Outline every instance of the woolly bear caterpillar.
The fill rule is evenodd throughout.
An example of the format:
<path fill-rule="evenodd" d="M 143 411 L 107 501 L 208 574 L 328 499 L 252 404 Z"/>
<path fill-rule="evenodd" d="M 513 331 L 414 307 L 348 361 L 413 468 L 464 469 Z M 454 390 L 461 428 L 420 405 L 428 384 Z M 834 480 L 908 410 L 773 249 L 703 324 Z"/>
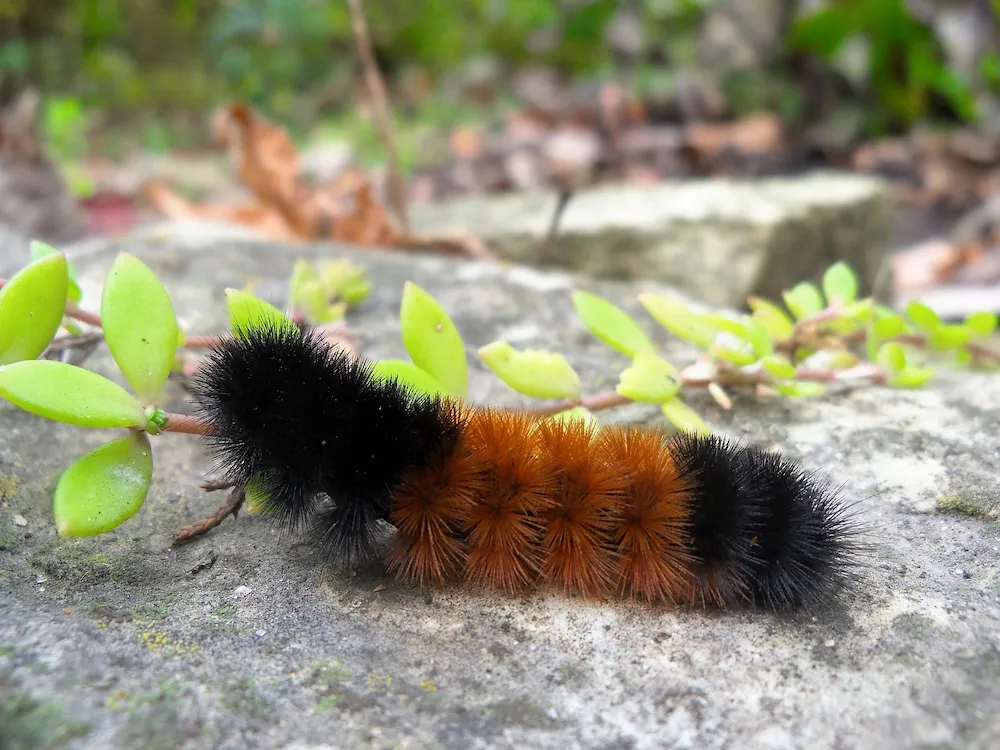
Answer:
<path fill-rule="evenodd" d="M 395 381 L 377 380 L 369 365 L 337 350 L 309 331 L 264 326 L 223 340 L 209 355 L 192 388 L 220 469 L 237 488 L 253 481 L 267 498 L 262 510 L 290 529 L 307 531 L 318 545 L 337 560 L 366 561 L 378 556 L 377 531 L 383 520 L 396 529 L 385 553 L 386 567 L 404 579 L 426 584 L 462 582 L 514 592 L 548 584 L 580 597 L 617 595 L 685 606 L 758 606 L 775 610 L 826 606 L 845 583 L 852 563 L 852 530 L 841 507 L 819 482 L 779 456 L 712 436 L 666 436 L 655 429 L 623 426 L 594 429 L 584 424 L 541 421 L 526 413 L 473 407 L 413 393 Z"/>

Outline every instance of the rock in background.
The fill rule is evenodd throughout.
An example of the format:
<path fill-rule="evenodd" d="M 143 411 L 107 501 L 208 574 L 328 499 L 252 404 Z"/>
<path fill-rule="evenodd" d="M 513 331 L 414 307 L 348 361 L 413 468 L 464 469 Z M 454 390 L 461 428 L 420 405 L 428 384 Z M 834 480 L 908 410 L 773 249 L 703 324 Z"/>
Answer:
<path fill-rule="evenodd" d="M 587 189 L 574 194 L 562 216 L 555 241 L 545 242 L 559 196 L 552 192 L 535 192 L 483 198 L 463 198 L 412 207 L 413 226 L 426 233 L 460 231 L 474 234 L 505 259 L 525 264 L 569 268 L 592 276 L 650 280 L 669 284 L 708 304 L 740 307 L 751 294 L 774 298 L 804 279 L 818 279 L 828 266 L 841 259 L 856 269 L 865 292 L 869 294 L 884 263 L 892 222 L 892 201 L 881 180 L 864 176 L 819 172 L 805 177 L 756 180 L 694 180 L 658 185 L 617 185 Z"/>
<path fill-rule="evenodd" d="M 155 479 L 144 510 L 112 534 L 94 539 L 58 539 L 52 524 L 51 495 L 59 474 L 73 458 L 108 438 L 108 434 L 45 422 L 0 402 L 0 746 L 88 748 L 512 748 L 854 748 L 996 748 L 1000 740 L 1000 602 L 998 501 L 1000 377 L 954 374 L 912 393 L 870 388 L 789 402 L 737 397 L 730 413 L 697 394 L 690 399 L 716 430 L 785 454 L 840 484 L 871 545 L 853 595 L 828 614 L 785 618 L 750 612 L 711 614 L 612 601 L 586 603 L 547 592 L 512 598 L 466 589 L 424 590 L 397 583 L 377 566 L 343 572 L 320 565 L 309 546 L 274 532 L 261 518 L 243 515 L 184 547 L 171 546 L 175 529 L 214 510 L 221 499 L 197 489 L 211 464 L 196 438 L 170 434 L 154 440 Z M 105 274 L 119 248 L 138 254 L 165 281 L 187 332 L 216 333 L 226 324 L 222 289 L 255 281 L 257 292 L 280 304 L 294 257 L 346 256 L 365 266 L 376 289 L 349 320 L 359 347 L 369 357 L 402 357 L 397 315 L 404 281 L 411 278 L 438 298 L 454 318 L 470 350 L 496 338 L 564 352 L 590 391 L 611 386 L 625 361 L 593 338 L 573 316 L 570 291 L 587 287 L 626 307 L 655 331 L 635 299 L 637 290 L 659 288 L 470 262 L 376 253 L 354 254 L 334 246 L 286 246 L 175 234 L 93 246 L 74 255 L 87 306 L 94 307 Z M 517 396 L 475 363 L 470 397 L 479 402 L 518 404 Z M 658 421 L 655 407 L 600 414 L 607 419 Z M 102 349 L 86 366 L 114 376 L 111 358 Z M 166 406 L 178 412 L 191 408 L 175 383 Z"/>

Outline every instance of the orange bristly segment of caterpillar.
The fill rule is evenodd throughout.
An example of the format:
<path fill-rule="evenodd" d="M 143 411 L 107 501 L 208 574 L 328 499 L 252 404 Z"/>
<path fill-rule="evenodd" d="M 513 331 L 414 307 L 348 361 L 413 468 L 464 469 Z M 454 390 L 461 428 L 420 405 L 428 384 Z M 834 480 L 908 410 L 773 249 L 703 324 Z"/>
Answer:
<path fill-rule="evenodd" d="M 619 487 L 624 496 L 613 540 L 619 554 L 617 573 L 620 593 L 655 601 L 664 600 L 675 601 L 692 578 L 685 523 L 688 513 L 685 501 L 686 487 L 678 473 L 665 437 L 655 430 L 633 427 L 616 427 L 603 432 L 601 451 L 606 461 L 617 470 Z"/>
<path fill-rule="evenodd" d="M 482 408 L 472 415 L 466 425 L 468 445 L 479 465 L 478 487 L 471 501 L 462 511 L 469 550 L 464 578 L 480 585 L 512 592 L 525 589 L 536 582 L 542 559 L 541 543 L 544 529 L 541 516 L 552 507 L 552 477 L 542 456 L 534 416 L 517 412 Z"/>
<path fill-rule="evenodd" d="M 619 477 L 614 470 L 600 455 L 600 443 L 594 431 L 577 423 L 547 422 L 539 425 L 538 429 L 548 472 L 553 478 L 550 490 L 553 503 L 543 516 L 545 532 L 542 542 L 544 556 L 541 573 L 543 581 L 551 582 L 568 593 L 595 598 L 612 588 L 617 556 L 612 536 L 620 521 L 621 490 Z"/>
<path fill-rule="evenodd" d="M 394 493 L 394 511 L 389 521 L 399 529 L 390 549 L 389 565 L 403 578 L 422 583 L 461 579 L 510 592 L 548 583 L 567 592 L 592 598 L 612 593 L 656 601 L 691 597 L 694 580 L 685 531 L 685 483 L 679 476 L 665 436 L 656 430 L 609 426 L 599 432 L 580 422 L 539 422 L 529 414 L 481 408 L 466 415 L 461 436 L 451 452 L 410 473 Z"/>

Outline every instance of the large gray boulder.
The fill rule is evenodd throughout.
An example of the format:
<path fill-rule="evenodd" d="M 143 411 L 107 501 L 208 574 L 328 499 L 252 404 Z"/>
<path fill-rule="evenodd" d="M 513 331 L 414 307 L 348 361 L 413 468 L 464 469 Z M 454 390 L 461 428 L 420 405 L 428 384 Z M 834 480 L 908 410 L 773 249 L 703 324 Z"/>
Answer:
<path fill-rule="evenodd" d="M 52 526 L 51 495 L 60 472 L 74 457 L 107 439 L 108 434 L 49 423 L 0 402 L 0 746 L 15 748 L 292 748 L 416 747 L 661 748 L 994 748 L 1000 745 L 1000 601 L 998 499 L 1000 377 L 952 375 L 916 392 L 864 389 L 791 402 L 738 397 L 730 413 L 697 394 L 690 400 L 717 430 L 783 453 L 841 484 L 871 546 L 853 593 L 828 615 L 779 617 L 758 613 L 709 614 L 619 602 L 585 603 L 548 592 L 513 598 L 468 589 L 424 590 L 397 583 L 377 566 L 342 572 L 319 564 L 309 546 L 275 533 L 260 517 L 244 516 L 183 547 L 171 546 L 176 528 L 212 512 L 222 500 L 197 489 L 211 464 L 197 438 L 169 434 L 154 441 L 155 479 L 145 509 L 113 534 L 93 539 L 59 539 Z M 403 282 L 411 278 L 434 294 L 453 315 L 470 349 L 504 336 L 522 346 L 557 348 L 579 369 L 588 393 L 611 387 L 625 361 L 592 338 L 573 317 L 569 291 L 590 287 L 642 316 L 633 285 L 412 255 L 350 253 L 333 246 L 287 247 L 222 239 L 208 243 L 176 236 L 92 247 L 75 258 L 89 307 L 119 246 L 139 255 L 165 280 L 186 330 L 206 334 L 224 327 L 223 289 L 256 280 L 258 292 L 280 302 L 293 258 L 348 255 L 367 267 L 376 291 L 350 321 L 360 350 L 371 357 L 403 356 L 397 318 Z M 518 404 L 519 398 L 479 365 L 472 366 L 472 397 L 479 402 Z M 601 414 L 605 418 L 660 422 L 655 407 Z M 102 349 L 86 366 L 113 375 L 113 363 Z M 171 385 L 168 408 L 189 410 L 183 390 Z"/>
<path fill-rule="evenodd" d="M 866 292 L 872 290 L 883 267 L 892 226 L 892 201 L 885 184 L 876 178 L 852 174 L 818 172 L 805 177 L 752 180 L 691 180 L 653 185 L 609 185 L 579 191 L 567 205 L 555 242 L 544 243 L 558 199 L 551 191 L 456 199 L 412 207 L 414 228 L 427 232 L 463 232 L 475 234 L 502 258 L 535 266 L 560 267 L 599 277 L 651 280 L 674 285 L 694 298 L 713 305 L 742 306 L 749 294 L 775 298 L 800 280 L 816 280 L 829 265 L 843 259 L 856 269 Z M 878 281 L 881 293 L 890 288 L 888 276 Z"/>

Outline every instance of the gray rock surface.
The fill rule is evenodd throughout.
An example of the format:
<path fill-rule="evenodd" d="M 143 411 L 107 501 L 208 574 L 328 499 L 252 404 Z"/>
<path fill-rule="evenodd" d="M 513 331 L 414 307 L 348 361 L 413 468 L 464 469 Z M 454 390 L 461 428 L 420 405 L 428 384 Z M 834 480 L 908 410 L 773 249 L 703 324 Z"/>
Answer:
<path fill-rule="evenodd" d="M 277 534 L 258 517 L 244 516 L 183 547 L 171 545 L 175 529 L 214 510 L 222 499 L 197 489 L 211 464 L 195 438 L 170 434 L 154 440 L 155 476 L 148 503 L 138 515 L 109 536 L 65 541 L 54 535 L 50 497 L 60 472 L 76 456 L 109 436 L 46 422 L 0 403 L 0 740 L 6 750 L 26 748 L 482 748 L 994 748 L 1000 745 L 1000 502 L 998 498 L 1000 377 L 953 376 L 913 393 L 866 389 L 791 403 L 738 397 L 729 413 L 702 397 L 691 399 L 717 430 L 786 454 L 842 484 L 873 548 L 853 593 L 831 615 L 779 617 L 750 612 L 708 614 L 618 602 L 584 603 L 547 592 L 514 599 L 462 588 L 432 592 L 397 583 L 376 567 L 341 572 L 318 564 L 309 546 Z M 402 283 L 411 278 L 437 296 L 454 316 L 470 350 L 503 335 L 522 346 L 557 348 L 578 368 L 589 392 L 610 387 L 624 360 L 593 339 L 574 319 L 568 292 L 579 285 L 605 294 L 641 315 L 633 286 L 471 263 L 374 253 L 352 256 L 368 268 L 376 290 L 351 321 L 360 349 L 369 356 L 402 356 L 397 320 Z M 294 255 L 339 254 L 339 248 L 286 248 L 220 239 L 209 246 L 175 236 L 157 241 L 130 240 L 121 245 L 146 260 L 167 284 L 188 332 L 218 331 L 224 322 L 223 288 L 257 280 L 257 291 L 280 302 Z M 90 307 L 117 247 L 93 248 L 75 258 Z M 472 367 L 472 398 L 514 405 L 518 398 L 478 365 Z M 609 419 L 658 420 L 655 408 L 601 414 Z M 166 405 L 177 412 L 190 408 L 176 383 Z M 87 366 L 111 375 L 115 373 L 103 349 Z"/>
<path fill-rule="evenodd" d="M 495 197 L 464 198 L 413 207 L 411 219 L 416 228 L 425 231 L 466 231 L 478 236 L 503 258 L 540 266 L 565 268 L 600 277 L 653 280 L 672 285 L 709 304 L 738 307 L 751 294 L 775 297 L 801 279 L 815 279 L 833 262 L 844 259 L 857 270 L 866 289 L 870 290 L 882 266 L 892 226 L 891 198 L 882 182 L 865 176 L 820 172 L 804 178 L 773 178 L 756 181 L 696 180 L 650 186 L 612 186 L 592 188 L 574 195 L 563 216 L 556 242 L 543 246 L 558 198 L 549 192 L 520 193 Z"/>

